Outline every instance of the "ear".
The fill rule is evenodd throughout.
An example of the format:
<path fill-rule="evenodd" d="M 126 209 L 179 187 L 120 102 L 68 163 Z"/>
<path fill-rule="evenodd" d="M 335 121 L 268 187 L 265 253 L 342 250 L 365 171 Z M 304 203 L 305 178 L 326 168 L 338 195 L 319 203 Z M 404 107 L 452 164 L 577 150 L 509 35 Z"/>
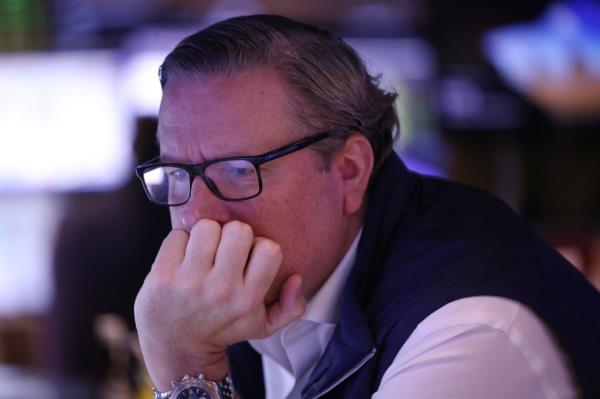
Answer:
<path fill-rule="evenodd" d="M 347 139 L 342 149 L 337 152 L 334 156 L 332 166 L 336 167 L 342 179 L 344 199 L 344 212 L 347 214 L 355 214 L 361 209 L 373 167 L 374 159 L 372 148 L 367 138 L 363 135 L 359 133 L 355 133 Z"/>

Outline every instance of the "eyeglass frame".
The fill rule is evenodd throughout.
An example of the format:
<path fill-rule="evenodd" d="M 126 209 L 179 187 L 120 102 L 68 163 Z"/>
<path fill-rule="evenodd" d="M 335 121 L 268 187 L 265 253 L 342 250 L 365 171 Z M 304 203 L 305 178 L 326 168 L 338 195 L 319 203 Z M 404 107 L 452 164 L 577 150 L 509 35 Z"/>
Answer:
<path fill-rule="evenodd" d="M 331 131 L 323 131 L 268 152 L 254 156 L 233 156 L 214 159 L 198 164 L 189 164 L 170 162 L 163 163 L 155 161 L 160 160 L 160 155 L 141 164 L 136 167 L 136 175 L 141 181 L 145 192 L 150 201 L 158 205 L 171 207 L 183 205 L 188 202 L 191 197 L 192 191 L 192 187 L 194 179 L 199 176 L 214 195 L 221 200 L 233 202 L 242 201 L 254 198 L 262 193 L 263 183 L 260 169 L 260 165 L 298 151 L 324 139 L 331 137 Z M 206 176 L 204 172 L 207 167 L 213 164 L 225 161 L 231 161 L 236 160 L 248 161 L 254 166 L 258 182 L 258 188 L 257 193 L 247 197 L 232 199 L 224 197 L 219 191 L 218 188 L 210 178 Z M 172 204 L 165 204 L 154 201 L 151 196 L 144 179 L 144 174 L 147 170 L 159 168 L 160 167 L 176 167 L 184 170 L 188 173 L 189 179 L 189 186 L 188 195 L 184 202 Z"/>

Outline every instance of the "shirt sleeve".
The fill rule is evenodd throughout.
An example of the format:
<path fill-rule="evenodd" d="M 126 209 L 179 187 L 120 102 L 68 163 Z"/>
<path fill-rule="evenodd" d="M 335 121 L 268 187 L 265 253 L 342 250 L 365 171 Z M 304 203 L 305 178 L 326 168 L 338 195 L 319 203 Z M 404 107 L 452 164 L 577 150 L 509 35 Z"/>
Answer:
<path fill-rule="evenodd" d="M 577 398 L 576 386 L 570 370 L 568 358 L 563 354 L 549 330 L 537 316 L 520 303 L 503 298 L 493 297 L 471 297 L 449 303 L 430 315 L 416 328 L 384 374 L 378 390 L 371 398 L 376 399 L 401 398 L 419 398 L 469 399 L 473 398 L 506 399 Z"/>

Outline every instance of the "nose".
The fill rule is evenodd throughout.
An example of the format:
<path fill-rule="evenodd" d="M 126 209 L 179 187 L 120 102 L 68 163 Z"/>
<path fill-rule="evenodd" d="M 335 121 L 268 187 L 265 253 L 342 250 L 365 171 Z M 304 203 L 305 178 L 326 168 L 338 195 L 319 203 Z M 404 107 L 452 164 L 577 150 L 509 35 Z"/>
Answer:
<path fill-rule="evenodd" d="M 203 178 L 197 176 L 193 181 L 191 190 L 191 194 L 188 202 L 182 205 L 171 208 L 171 212 L 172 224 L 174 228 L 182 228 L 190 232 L 195 223 L 202 219 L 210 219 L 222 224 L 226 223 L 231 218 L 225 202 L 218 198 L 213 194 L 202 179 Z"/>

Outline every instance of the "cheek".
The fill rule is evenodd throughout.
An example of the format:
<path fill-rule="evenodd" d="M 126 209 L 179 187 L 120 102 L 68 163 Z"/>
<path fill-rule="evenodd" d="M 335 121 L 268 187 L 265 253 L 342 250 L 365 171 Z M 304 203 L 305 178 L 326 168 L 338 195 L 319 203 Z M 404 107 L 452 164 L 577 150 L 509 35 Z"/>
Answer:
<path fill-rule="evenodd" d="M 326 243 L 337 230 L 342 214 L 343 204 L 341 200 L 339 188 L 334 179 L 326 175 L 319 175 L 317 179 L 300 176 L 290 180 L 285 191 L 281 188 L 276 195 L 271 195 L 268 199 L 264 197 L 265 202 L 259 217 L 256 221 L 256 228 L 261 230 L 266 237 L 277 240 L 285 251 L 286 264 L 295 264 L 299 262 L 298 258 L 308 250 L 317 250 L 319 246 Z"/>

